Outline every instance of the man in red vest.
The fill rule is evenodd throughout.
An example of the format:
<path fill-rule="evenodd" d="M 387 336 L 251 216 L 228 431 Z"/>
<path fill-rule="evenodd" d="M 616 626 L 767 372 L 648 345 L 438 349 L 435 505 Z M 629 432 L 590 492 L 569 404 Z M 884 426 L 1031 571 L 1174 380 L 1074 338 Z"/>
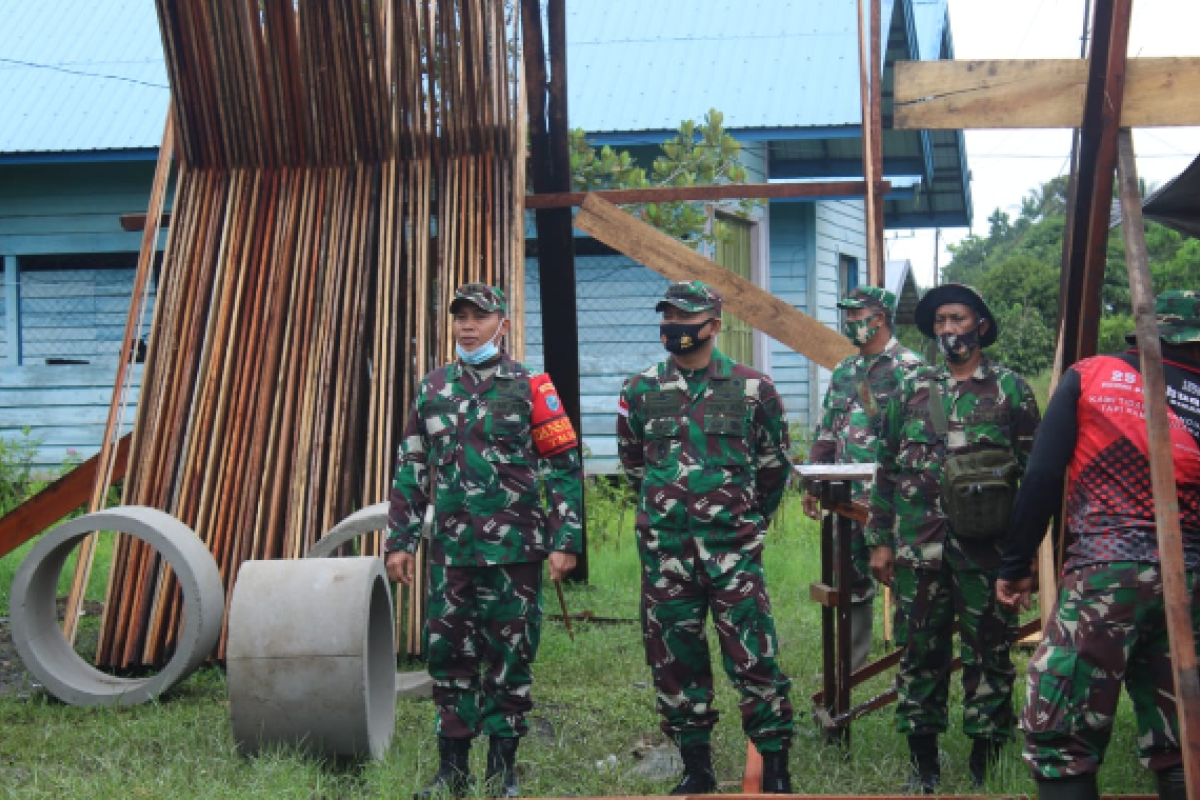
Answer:
<path fill-rule="evenodd" d="M 1037 778 L 1039 800 L 1093 800 L 1098 797 L 1096 774 L 1110 739 L 1122 682 L 1134 705 L 1141 763 L 1156 773 L 1160 798 L 1185 800 L 1186 795 L 1156 531 L 1140 361 L 1136 349 L 1121 355 L 1096 356 L 1079 362 L 1066 371 L 1049 405 L 1016 500 L 996 592 L 999 603 L 1014 610 L 1030 607 L 1031 562 L 1060 499 L 1068 473 L 1066 559 L 1054 618 L 1028 667 L 1027 700 L 1021 724 L 1025 734 L 1024 759 Z M 1162 294 L 1155 303 L 1163 352 L 1171 440 L 1193 626 L 1200 639 L 1200 292 L 1173 291 Z"/>

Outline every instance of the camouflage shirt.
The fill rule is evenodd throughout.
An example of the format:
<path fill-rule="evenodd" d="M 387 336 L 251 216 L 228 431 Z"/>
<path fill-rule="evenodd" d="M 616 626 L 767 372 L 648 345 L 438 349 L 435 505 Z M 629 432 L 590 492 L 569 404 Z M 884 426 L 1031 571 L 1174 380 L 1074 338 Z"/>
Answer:
<path fill-rule="evenodd" d="M 876 454 L 878 465 L 870 499 L 870 512 L 865 532 L 868 546 L 889 546 L 895 550 L 897 564 L 926 569 L 939 569 L 951 530 L 940 503 L 944 461 L 948 456 L 997 448 L 1011 448 L 1022 472 L 1026 467 L 1040 416 L 1032 391 L 1019 375 L 984 358 L 974 374 L 964 381 L 955 381 L 945 366 L 915 369 L 902 383 L 900 391 L 888 404 Z M 1000 564 L 1000 542 L 955 537 L 957 548 L 980 569 L 996 569 Z M 928 400 L 932 383 L 939 383 L 949 431 L 944 445 L 930 420 Z"/>
<path fill-rule="evenodd" d="M 424 377 L 405 427 L 390 499 L 387 551 L 415 552 L 420 539 L 423 518 L 430 499 L 431 471 L 434 476 L 434 522 L 430 555 L 433 563 L 451 566 L 482 566 L 539 561 L 551 550 L 578 553 L 581 546 L 582 468 L 574 431 L 547 376 L 533 372 L 506 356 L 488 374 L 454 362 Z M 544 465 L 550 512 L 543 510 L 538 465 Z"/>
<path fill-rule="evenodd" d="M 722 575 L 747 554 L 760 550 L 768 521 L 780 503 L 791 466 L 787 459 L 788 433 L 781 400 L 770 378 L 715 351 L 708 368 L 690 380 L 670 358 L 627 380 L 621 392 L 617 429 L 619 453 L 625 472 L 640 495 L 637 526 L 643 558 L 656 559 L 683 555 L 692 542 L 710 575 Z"/>
<path fill-rule="evenodd" d="M 824 400 L 822 417 L 814 432 L 814 440 L 809 456 L 809 462 L 815 464 L 870 463 L 876 458 L 876 442 L 882 420 L 890 398 L 898 392 L 902 380 L 910 371 L 925 365 L 917 354 L 902 345 L 892 336 L 881 352 L 873 355 L 858 354 L 845 359 L 834 368 Z M 853 486 L 853 498 L 865 503 L 869 496 L 869 483 L 855 482 Z"/>

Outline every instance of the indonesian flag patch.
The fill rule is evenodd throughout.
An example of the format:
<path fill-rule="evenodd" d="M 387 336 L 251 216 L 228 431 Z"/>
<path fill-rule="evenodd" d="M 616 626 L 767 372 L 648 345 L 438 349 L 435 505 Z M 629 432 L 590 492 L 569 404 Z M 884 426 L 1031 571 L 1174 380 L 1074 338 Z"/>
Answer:
<path fill-rule="evenodd" d="M 561 400 L 548 374 L 543 373 L 530 379 L 533 406 L 531 423 L 534 446 L 538 454 L 543 458 L 553 456 L 578 446 L 578 439 L 575 431 L 563 408 Z"/>

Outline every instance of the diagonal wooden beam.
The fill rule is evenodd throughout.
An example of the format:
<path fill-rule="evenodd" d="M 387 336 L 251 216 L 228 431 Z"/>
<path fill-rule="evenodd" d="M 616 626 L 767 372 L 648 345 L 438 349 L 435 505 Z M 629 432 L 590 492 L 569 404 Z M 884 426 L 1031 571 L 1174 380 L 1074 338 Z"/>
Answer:
<path fill-rule="evenodd" d="M 1088 81 L 1087 59 L 1052 59 L 1048 60 L 975 60 L 924 62 L 898 62 L 895 67 L 895 129 L 1036 128 L 1073 128 L 1082 126 Z M 1200 58 L 1188 57 L 1129 59 L 1120 124 L 1130 127 L 1144 127 L 1200 125 Z"/>
<path fill-rule="evenodd" d="M 864 181 L 816 181 L 799 183 L 771 183 L 727 184 L 680 187 L 659 187 L 640 189 L 604 190 L 593 192 L 563 192 L 531 194 L 525 197 L 525 209 L 539 209 L 579 207 L 590 193 L 617 205 L 632 204 L 741 199 L 860 197 L 868 193 L 868 184 Z M 891 181 L 878 181 L 875 186 L 881 196 L 891 191 Z"/>
<path fill-rule="evenodd" d="M 65 516 L 89 501 L 100 462 L 99 453 L 82 463 L 0 518 L 0 558 L 4 557 L 60 520 Z M 112 470 L 112 481 L 123 479 L 126 472 L 131 434 L 125 434 L 117 443 L 116 459 Z"/>
<path fill-rule="evenodd" d="M 725 307 L 752 326 L 829 369 L 857 351 L 845 337 L 741 277 L 731 273 L 721 265 L 697 253 L 685 245 L 596 196 L 588 196 L 575 219 L 575 227 L 673 281 L 697 279 L 711 285 L 722 295 Z"/>

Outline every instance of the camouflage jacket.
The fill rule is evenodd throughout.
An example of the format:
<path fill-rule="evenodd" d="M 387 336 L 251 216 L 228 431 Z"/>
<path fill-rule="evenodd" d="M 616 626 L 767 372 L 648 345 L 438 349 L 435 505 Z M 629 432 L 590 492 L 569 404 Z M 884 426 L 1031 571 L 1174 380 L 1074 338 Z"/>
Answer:
<path fill-rule="evenodd" d="M 928 569 L 939 569 L 948 538 L 952 532 L 940 505 L 944 461 L 948 456 L 997 448 L 1011 448 L 1022 472 L 1026 467 L 1040 416 L 1032 391 L 1020 376 L 986 358 L 968 380 L 955 381 L 945 366 L 918 368 L 902 382 L 900 391 L 889 403 L 875 454 L 878 465 L 870 499 L 870 512 L 865 531 L 867 546 L 888 546 L 895 549 L 896 564 Z M 999 567 L 1001 540 L 985 541 L 955 537 L 956 546 L 979 570 Z M 932 383 L 939 383 L 948 424 L 947 441 L 943 444 L 930 421 L 928 403 Z"/>
<path fill-rule="evenodd" d="M 479 566 L 530 562 L 544 559 L 550 550 L 578 553 L 581 545 L 582 469 L 575 433 L 547 376 L 533 372 L 505 355 L 493 373 L 481 379 L 480 373 L 455 361 L 424 377 L 405 427 L 390 499 L 387 551 L 415 552 L 421 536 L 422 523 L 430 498 L 431 471 L 434 477 L 434 518 L 430 556 L 433 563 L 451 566 Z M 544 465 L 549 514 L 543 508 L 538 467 Z"/>
<path fill-rule="evenodd" d="M 652 559 L 682 555 L 693 541 L 710 574 L 720 575 L 747 553 L 760 550 L 768 521 L 780 504 L 789 473 L 787 425 L 780 398 L 770 378 L 715 351 L 703 377 L 690 388 L 688 380 L 670 358 L 627 380 L 621 392 L 617 428 L 619 455 L 625 472 L 639 494 L 637 527 L 643 558 Z"/>
<path fill-rule="evenodd" d="M 918 355 L 902 345 L 893 336 L 881 352 L 869 356 L 858 354 L 845 359 L 834 368 L 824 400 L 822 417 L 814 432 L 814 441 L 809 454 L 809 462 L 815 464 L 872 463 L 875 459 L 879 427 L 890 398 L 898 392 L 902 380 L 908 373 L 925 364 Z M 869 483 L 855 482 L 852 489 L 854 499 L 866 502 L 869 496 Z"/>

